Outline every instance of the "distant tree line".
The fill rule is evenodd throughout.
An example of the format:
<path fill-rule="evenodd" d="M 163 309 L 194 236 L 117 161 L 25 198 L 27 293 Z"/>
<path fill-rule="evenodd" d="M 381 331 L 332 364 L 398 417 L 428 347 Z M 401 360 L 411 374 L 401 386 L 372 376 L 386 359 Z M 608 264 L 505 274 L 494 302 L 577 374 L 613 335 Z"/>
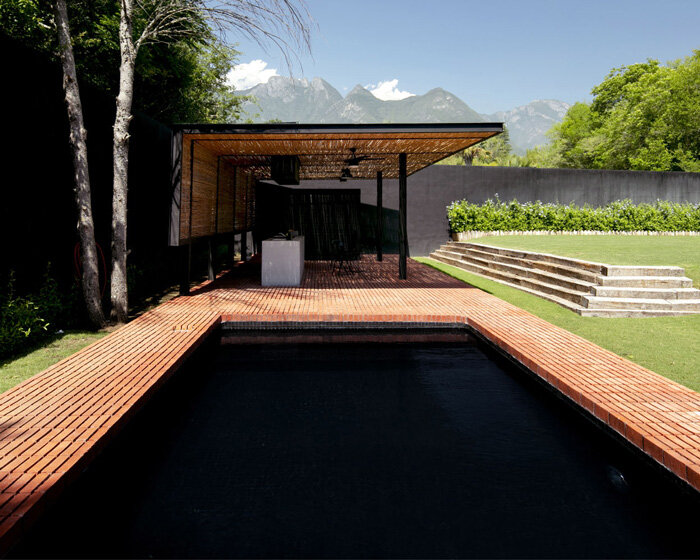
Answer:
<path fill-rule="evenodd" d="M 700 172 L 700 50 L 695 50 L 692 56 L 663 65 L 654 60 L 613 69 L 601 83 L 592 89 L 592 103 L 579 102 L 571 106 L 561 123 L 554 125 L 547 134 L 550 140 L 549 144 L 528 150 L 525 156 L 512 154 L 507 132 L 486 141 L 444 161 L 448 164 L 573 168 Z"/>

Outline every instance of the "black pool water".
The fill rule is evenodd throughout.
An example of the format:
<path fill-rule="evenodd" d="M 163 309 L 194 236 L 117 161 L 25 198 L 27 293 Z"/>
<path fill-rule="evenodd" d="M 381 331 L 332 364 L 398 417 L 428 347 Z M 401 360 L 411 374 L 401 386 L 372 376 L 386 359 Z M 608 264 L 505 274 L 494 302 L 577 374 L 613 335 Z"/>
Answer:
<path fill-rule="evenodd" d="M 558 401 L 523 374 L 486 355 L 477 346 L 446 344 L 296 345 L 221 346 L 174 379 L 16 549 L 15 556 L 170 557 L 664 557 L 699 556 L 696 501 Z"/>

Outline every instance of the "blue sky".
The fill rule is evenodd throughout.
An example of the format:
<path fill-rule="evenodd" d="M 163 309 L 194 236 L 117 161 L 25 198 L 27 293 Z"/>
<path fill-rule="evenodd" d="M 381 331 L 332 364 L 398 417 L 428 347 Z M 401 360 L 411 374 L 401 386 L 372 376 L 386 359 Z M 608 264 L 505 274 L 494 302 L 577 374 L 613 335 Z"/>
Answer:
<path fill-rule="evenodd" d="M 571 103 L 590 99 L 590 88 L 602 81 L 611 68 L 655 58 L 664 62 L 687 56 L 700 47 L 700 0 L 490 0 L 486 1 L 458 0 L 307 0 L 307 6 L 318 27 L 313 33 L 312 56 L 301 56 L 301 64 L 291 70 L 295 77 L 322 77 L 344 94 L 357 84 L 364 86 L 397 80 L 395 84 L 385 84 L 380 95 L 395 96 L 396 91 L 421 95 L 434 87 L 441 87 L 457 95 L 477 111 L 486 113 L 513 108 L 536 99 L 557 99 Z M 253 81 L 266 78 L 273 72 L 259 74 L 261 68 L 284 75 L 291 74 L 279 54 L 272 49 L 266 52 L 250 41 L 238 40 L 241 64 L 259 60 L 264 62 L 242 67 L 238 77 Z"/>

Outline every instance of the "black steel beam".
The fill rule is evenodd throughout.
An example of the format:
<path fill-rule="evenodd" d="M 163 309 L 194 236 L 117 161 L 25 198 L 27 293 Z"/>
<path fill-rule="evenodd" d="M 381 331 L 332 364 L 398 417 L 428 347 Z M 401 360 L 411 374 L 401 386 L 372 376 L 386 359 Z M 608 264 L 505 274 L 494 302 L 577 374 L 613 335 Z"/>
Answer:
<path fill-rule="evenodd" d="M 180 131 L 185 134 L 234 134 L 239 133 L 274 134 L 295 133 L 300 132 L 309 134 L 318 133 L 337 133 L 341 134 L 354 133 L 362 133 L 441 132 L 463 132 L 482 131 L 503 132 L 503 122 L 478 122 L 476 123 L 421 123 L 377 124 L 335 124 L 331 123 L 323 124 L 274 123 L 258 124 L 209 124 L 197 123 L 172 125 L 173 130 Z"/>
<path fill-rule="evenodd" d="M 407 276 L 407 251 L 408 247 L 407 232 L 407 155 L 403 153 L 399 155 L 399 279 L 404 280 Z"/>

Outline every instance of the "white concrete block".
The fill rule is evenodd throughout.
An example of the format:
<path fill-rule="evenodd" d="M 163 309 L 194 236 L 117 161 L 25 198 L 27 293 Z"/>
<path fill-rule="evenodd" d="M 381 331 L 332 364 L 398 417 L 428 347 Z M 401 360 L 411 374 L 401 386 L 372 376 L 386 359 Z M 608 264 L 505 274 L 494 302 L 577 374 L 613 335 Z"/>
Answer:
<path fill-rule="evenodd" d="M 304 265 L 304 236 L 300 236 L 291 240 L 271 238 L 262 242 L 262 286 L 300 286 L 303 275 Z"/>

